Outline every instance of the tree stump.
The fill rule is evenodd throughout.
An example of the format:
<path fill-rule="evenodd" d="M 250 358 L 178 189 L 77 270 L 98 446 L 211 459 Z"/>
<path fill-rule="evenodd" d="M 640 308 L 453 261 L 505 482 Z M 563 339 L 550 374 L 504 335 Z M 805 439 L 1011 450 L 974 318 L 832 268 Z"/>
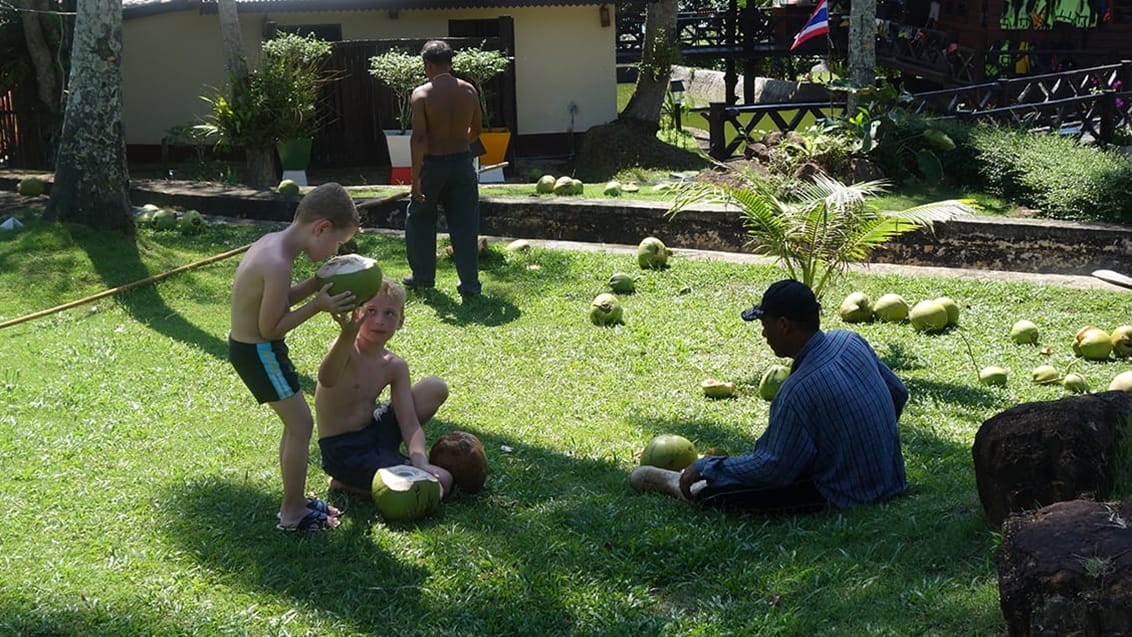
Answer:
<path fill-rule="evenodd" d="M 996 558 L 1000 593 L 1000 604 L 1011 637 L 1083 635 L 1132 635 L 1132 497 L 1120 504 L 1080 500 L 1057 503 L 1029 513 L 1010 515 L 1003 525 L 1004 540 Z"/>
<path fill-rule="evenodd" d="M 1084 498 L 1104 500 L 1111 495 L 1116 473 L 1116 450 L 1132 415 L 1132 392 L 1113 391 L 1017 405 L 992 417 L 983 423 L 976 435 L 972 449 L 978 493 L 988 521 L 994 527 L 999 527 L 1010 513 L 1037 509 L 1057 502 Z"/>

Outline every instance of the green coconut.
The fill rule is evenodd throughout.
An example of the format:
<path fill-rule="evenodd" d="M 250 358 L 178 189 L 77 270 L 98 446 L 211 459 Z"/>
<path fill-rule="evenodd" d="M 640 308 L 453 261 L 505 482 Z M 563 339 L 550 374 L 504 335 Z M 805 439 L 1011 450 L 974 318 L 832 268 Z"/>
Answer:
<path fill-rule="evenodd" d="M 895 323 L 901 322 L 907 319 L 910 307 L 906 299 L 900 295 L 895 293 L 887 293 L 878 298 L 873 305 L 873 312 L 876 318 L 884 322 Z"/>
<path fill-rule="evenodd" d="M 316 271 L 317 284 L 320 289 L 328 282 L 333 284 L 328 292 L 332 295 L 348 292 L 353 292 L 355 299 L 355 307 L 359 306 L 374 296 L 381 288 L 383 280 L 383 272 L 376 260 L 359 254 L 349 254 L 332 257 Z"/>
<path fill-rule="evenodd" d="M 608 197 L 619 197 L 622 193 L 622 188 L 620 182 L 614 180 L 607 182 L 603 190 L 603 194 Z"/>
<path fill-rule="evenodd" d="M 675 471 L 680 471 L 690 465 L 698 459 L 698 454 L 693 444 L 687 439 L 681 436 L 673 434 L 661 434 L 652 439 L 646 446 L 641 455 L 639 463 L 643 466 L 653 466 Z"/>
<path fill-rule="evenodd" d="M 487 470 L 487 460 L 483 446 L 477 437 L 468 432 L 456 431 L 441 436 L 434 443 L 429 452 L 429 463 L 448 470 L 452 475 L 455 486 L 465 493 L 474 493 L 481 490 L 486 480 Z"/>
<path fill-rule="evenodd" d="M 612 291 L 617 294 L 631 294 L 635 292 L 635 277 L 625 273 L 618 272 L 610 276 L 609 285 Z"/>
<path fill-rule="evenodd" d="M 36 197 L 45 193 L 46 189 L 46 183 L 43 179 L 36 177 L 25 177 L 18 182 L 17 187 L 17 193 L 22 196 L 31 197 Z"/>
<path fill-rule="evenodd" d="M 510 242 L 506 247 L 507 252 L 516 253 L 525 253 L 530 251 L 531 245 L 526 239 L 517 239 Z"/>
<path fill-rule="evenodd" d="M 1108 387 L 1108 391 L 1132 391 L 1132 370 L 1121 373 L 1113 378 Z"/>
<path fill-rule="evenodd" d="M 948 297 L 944 296 L 934 300 L 946 309 L 947 317 L 947 325 L 952 326 L 957 325 L 959 320 L 960 310 L 959 306 L 956 301 Z"/>
<path fill-rule="evenodd" d="M 181 217 L 179 223 L 179 227 L 182 233 L 187 234 L 196 234 L 204 230 L 206 226 L 205 220 L 202 214 L 196 210 L 187 210 Z"/>
<path fill-rule="evenodd" d="M 1132 356 L 1132 326 L 1128 325 L 1123 325 L 1114 329 L 1111 334 L 1111 339 L 1112 353 L 1119 358 L 1124 358 Z"/>
<path fill-rule="evenodd" d="M 300 187 L 296 182 L 290 179 L 285 179 L 280 181 L 277 187 L 277 192 L 286 195 L 296 195 L 300 194 Z"/>
<path fill-rule="evenodd" d="M 536 184 L 536 193 L 541 194 L 552 194 L 554 191 L 556 179 L 551 175 L 547 174 L 540 177 Z"/>
<path fill-rule="evenodd" d="M 1059 382 L 1061 377 L 1056 368 L 1050 365 L 1041 365 L 1033 369 L 1031 376 L 1033 382 L 1037 384 L 1050 384 Z"/>
<path fill-rule="evenodd" d="M 1087 326 L 1077 332 L 1072 349 L 1076 355 L 1089 360 L 1106 360 L 1112 352 L 1112 343 L 1110 335 L 1102 329 L 1092 326 Z"/>
<path fill-rule="evenodd" d="M 864 292 L 853 292 L 846 296 L 839 308 L 839 314 L 842 320 L 848 323 L 866 322 L 872 320 L 874 312 L 871 300 Z"/>
<path fill-rule="evenodd" d="M 584 189 L 585 185 L 581 180 L 577 179 L 572 179 L 572 195 L 579 196 L 584 194 Z"/>
<path fill-rule="evenodd" d="M 948 324 L 948 316 L 946 308 L 935 300 L 925 300 L 917 303 L 911 310 L 909 314 L 909 319 L 912 326 L 916 331 L 927 333 L 934 333 L 943 331 Z"/>
<path fill-rule="evenodd" d="M 1010 337 L 1013 342 L 1019 344 L 1034 344 L 1037 342 L 1039 335 L 1038 327 L 1032 322 L 1027 320 L 1019 320 L 1014 323 L 1010 332 Z"/>
<path fill-rule="evenodd" d="M 1090 388 L 1086 380 L 1081 374 L 1075 373 L 1068 373 L 1062 380 L 1063 387 L 1069 392 L 1076 394 L 1088 393 Z"/>
<path fill-rule="evenodd" d="M 760 379 L 758 393 L 764 400 L 771 401 L 775 398 L 779 390 L 790 374 L 790 369 L 783 365 L 776 364 L 765 370 Z"/>
<path fill-rule="evenodd" d="M 997 366 L 988 366 L 979 371 L 979 380 L 981 384 L 991 386 L 1006 386 L 1008 375 L 1004 368 Z"/>
<path fill-rule="evenodd" d="M 170 230 L 176 227 L 177 221 L 176 213 L 171 209 L 167 209 L 163 208 L 158 210 L 152 214 L 152 222 L 155 229 L 160 230 Z"/>
<path fill-rule="evenodd" d="M 637 253 L 639 266 L 645 269 L 660 269 L 666 266 L 669 254 L 665 245 L 659 238 L 649 236 L 642 240 L 639 244 Z"/>
<path fill-rule="evenodd" d="M 568 176 L 562 176 L 557 179 L 552 189 L 553 194 L 561 196 L 569 196 L 573 194 L 573 179 Z"/>
<path fill-rule="evenodd" d="M 712 378 L 708 378 L 701 382 L 701 389 L 706 397 L 715 399 L 730 398 L 734 396 L 736 391 L 735 383 L 731 382 L 720 381 Z"/>
<path fill-rule="evenodd" d="M 589 313 L 589 318 L 592 323 L 596 325 L 602 326 L 619 324 L 623 322 L 623 309 L 617 297 L 609 293 L 602 293 L 595 297 L 591 303 Z"/>
<path fill-rule="evenodd" d="M 441 498 L 441 485 L 437 478 L 424 470 L 408 465 L 400 465 L 391 467 L 378 469 L 374 476 L 371 491 L 373 502 L 383 518 L 388 521 L 407 521 L 418 520 L 428 516 L 436 510 Z"/>

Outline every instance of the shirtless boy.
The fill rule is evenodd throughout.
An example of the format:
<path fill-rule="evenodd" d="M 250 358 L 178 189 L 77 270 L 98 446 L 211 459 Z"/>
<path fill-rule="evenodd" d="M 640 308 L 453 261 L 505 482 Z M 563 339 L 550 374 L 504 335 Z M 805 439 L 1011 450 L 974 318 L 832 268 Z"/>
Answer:
<path fill-rule="evenodd" d="M 229 360 L 260 404 L 268 404 L 282 420 L 283 428 L 279 451 L 283 488 L 283 499 L 278 515 L 278 529 L 286 531 L 316 531 L 337 527 L 339 511 L 322 500 L 304 496 L 308 453 L 313 420 L 284 340 L 286 334 L 321 311 L 336 314 L 350 310 L 356 300 L 351 292 L 329 295 L 330 283 L 318 289 L 314 276 L 292 286 L 293 263 L 303 253 L 314 263 L 337 254 L 339 247 L 354 235 L 359 225 L 359 214 L 350 196 L 340 184 L 328 183 L 317 187 L 303 197 L 289 226 L 284 230 L 267 234 L 253 243 L 238 266 L 232 289 L 231 324 L 229 336 Z"/>
<path fill-rule="evenodd" d="M 448 387 L 441 378 L 429 376 L 412 385 L 408 364 L 385 345 L 404 323 L 405 290 L 398 284 L 386 278 L 379 292 L 351 314 L 334 315 L 342 329 L 320 367 L 315 400 L 322 464 L 330 479 L 330 488 L 368 495 L 374 475 L 379 468 L 409 464 L 435 475 L 441 483 L 442 497 L 451 491 L 453 479 L 448 470 L 429 464 L 422 424 L 432 418 L 448 396 Z M 390 388 L 390 400 L 382 404 L 376 403 L 386 387 Z M 409 457 L 401 454 L 402 442 Z"/>

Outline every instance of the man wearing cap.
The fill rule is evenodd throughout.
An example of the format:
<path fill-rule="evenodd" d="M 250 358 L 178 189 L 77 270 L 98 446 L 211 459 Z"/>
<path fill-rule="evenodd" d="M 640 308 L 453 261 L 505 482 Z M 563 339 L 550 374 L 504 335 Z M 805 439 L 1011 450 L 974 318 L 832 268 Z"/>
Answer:
<path fill-rule="evenodd" d="M 809 287 L 792 279 L 774 282 L 764 293 L 760 304 L 741 312 L 743 320 L 762 322 L 762 335 L 777 356 L 794 358 L 790 374 L 771 403 L 768 427 L 749 455 L 701 458 L 680 473 L 640 466 L 630 476 L 630 483 L 639 490 L 660 490 L 704 506 L 764 513 L 809 513 L 829 508 L 840 509 L 882 501 L 904 492 L 906 481 L 897 422 L 908 396 L 906 388 L 859 334 L 846 330 L 820 331 L 820 306 Z"/>

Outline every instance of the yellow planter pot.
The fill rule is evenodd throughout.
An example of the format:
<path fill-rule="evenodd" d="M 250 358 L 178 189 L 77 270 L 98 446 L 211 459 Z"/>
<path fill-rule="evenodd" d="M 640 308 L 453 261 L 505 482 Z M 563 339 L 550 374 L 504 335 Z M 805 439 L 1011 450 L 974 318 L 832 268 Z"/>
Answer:
<path fill-rule="evenodd" d="M 510 131 L 505 129 L 482 131 L 479 137 L 487 152 L 479 158 L 481 166 L 487 166 L 504 162 L 511 135 Z"/>

